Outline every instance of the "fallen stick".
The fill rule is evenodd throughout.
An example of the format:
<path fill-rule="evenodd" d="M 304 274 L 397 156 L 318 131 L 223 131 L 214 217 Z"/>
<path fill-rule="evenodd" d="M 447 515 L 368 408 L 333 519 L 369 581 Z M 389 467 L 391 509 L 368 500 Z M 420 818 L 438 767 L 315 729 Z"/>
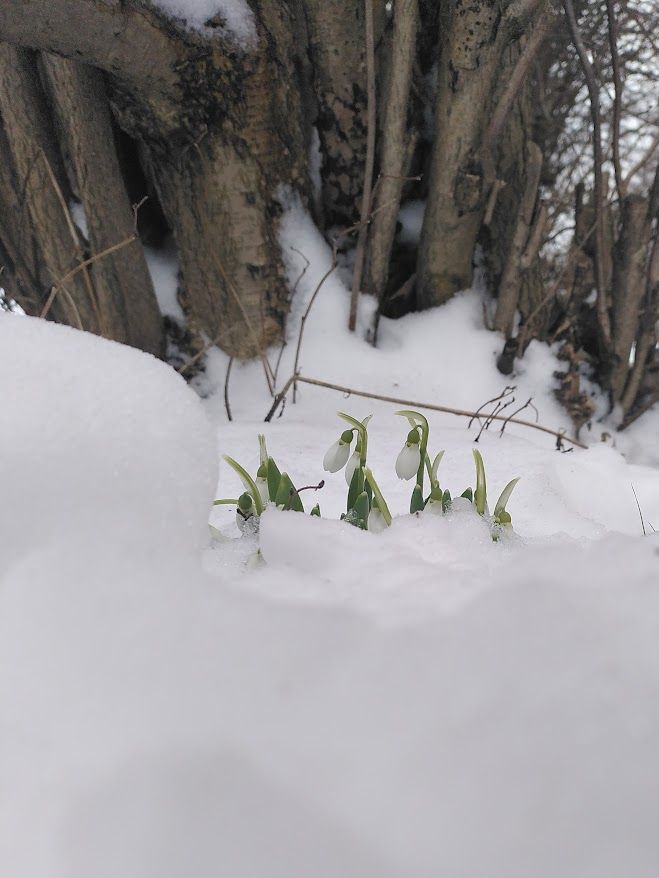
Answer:
<path fill-rule="evenodd" d="M 282 389 L 277 395 L 269 411 L 263 420 L 269 423 L 283 401 L 290 387 L 294 381 L 337 391 L 350 395 L 396 404 L 408 407 L 425 409 L 473 419 L 480 416 L 477 412 L 405 399 L 363 391 L 313 378 L 303 377 L 298 374 L 290 377 Z M 540 431 L 553 436 L 558 439 L 570 442 L 574 446 L 585 449 L 588 447 L 576 439 L 569 438 L 565 433 L 549 428 L 537 423 L 504 415 L 490 415 L 490 419 L 516 424 Z"/>

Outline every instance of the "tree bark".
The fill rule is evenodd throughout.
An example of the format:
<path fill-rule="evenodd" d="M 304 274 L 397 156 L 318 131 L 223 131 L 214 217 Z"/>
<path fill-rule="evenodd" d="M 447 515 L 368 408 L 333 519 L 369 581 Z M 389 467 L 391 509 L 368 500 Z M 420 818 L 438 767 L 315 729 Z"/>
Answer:
<path fill-rule="evenodd" d="M 317 124 L 322 154 L 322 196 L 325 224 L 350 227 L 358 221 L 366 158 L 367 124 L 367 87 L 364 0 L 303 0 L 308 24 L 314 89 L 318 104 Z M 385 19 L 385 0 L 373 0 L 374 30 L 376 46 L 381 38 Z"/>
<path fill-rule="evenodd" d="M 487 191 L 483 149 L 484 136 L 500 83 L 514 66 L 512 59 L 503 57 L 505 47 L 536 25 L 542 10 L 539 2 L 514 2 L 502 5 L 494 0 L 480 0 L 474 4 L 467 0 L 452 0 L 449 21 L 443 29 L 435 121 L 436 134 L 430 170 L 430 188 L 422 232 L 418 265 L 417 297 L 420 307 L 430 307 L 444 302 L 471 283 L 473 254 L 487 199 Z"/>
<path fill-rule="evenodd" d="M 380 173 L 368 243 L 368 260 L 366 289 L 381 300 L 387 283 L 391 251 L 395 235 L 397 218 L 404 184 L 403 177 L 406 171 L 406 161 L 412 136 L 407 130 L 408 114 L 419 17 L 418 0 L 399 0 L 394 9 L 394 32 L 385 93 L 380 166 Z"/>
<path fill-rule="evenodd" d="M 116 153 L 111 120 L 102 75 L 93 68 L 51 55 L 45 55 L 44 63 L 59 121 L 60 140 L 67 153 L 74 178 L 74 187 L 84 209 L 92 255 L 103 251 L 134 233 L 135 221 L 128 198 Z M 161 317 L 143 251 L 137 240 L 115 253 L 98 260 L 92 268 L 101 322 L 101 334 L 158 355 L 162 353 L 162 336 Z"/>
<path fill-rule="evenodd" d="M 3 186 L 4 198 L 15 205 L 16 211 L 4 231 L 5 248 L 14 254 L 12 262 L 17 271 L 15 297 L 28 313 L 39 313 L 51 288 L 76 262 L 80 253 L 80 243 L 75 230 L 69 223 L 67 207 L 62 195 L 63 177 L 52 122 L 38 77 L 35 59 L 28 50 L 15 48 L 7 44 L 0 44 L 0 113 L 5 134 L 2 159 L 5 166 Z M 100 331 L 99 311 L 93 288 L 84 273 L 79 273 L 54 301 L 52 318 L 73 325 L 81 324 L 95 333 Z"/>
<path fill-rule="evenodd" d="M 530 141 L 527 145 L 526 158 L 526 185 L 519 206 L 515 228 L 509 248 L 507 260 L 498 290 L 496 314 L 494 320 L 494 327 L 509 338 L 513 330 L 515 314 L 517 310 L 524 267 L 522 263 L 523 255 L 530 238 L 543 160 L 542 152 L 535 142 Z"/>
<path fill-rule="evenodd" d="M 622 399 L 630 370 L 629 366 L 632 347 L 637 337 L 643 301 L 646 294 L 646 280 L 648 245 L 652 220 L 647 199 L 631 193 L 622 201 L 619 235 L 614 252 L 613 271 L 612 345 L 613 351 L 610 385 L 613 401 L 617 402 Z"/>
<path fill-rule="evenodd" d="M 256 46 L 241 47 L 219 30 L 217 36 L 186 30 L 140 0 L 108 2 L 100 0 L 11 0 L 0 8 L 0 37 L 83 60 L 110 73 L 110 99 L 120 126 L 142 145 L 147 165 L 178 246 L 183 291 L 194 325 L 238 357 L 251 357 L 280 335 L 288 305 L 288 292 L 277 235 L 283 185 L 306 197 L 309 188 L 307 166 L 310 121 L 303 105 L 306 42 L 299 4 L 257 2 L 258 41 Z"/>

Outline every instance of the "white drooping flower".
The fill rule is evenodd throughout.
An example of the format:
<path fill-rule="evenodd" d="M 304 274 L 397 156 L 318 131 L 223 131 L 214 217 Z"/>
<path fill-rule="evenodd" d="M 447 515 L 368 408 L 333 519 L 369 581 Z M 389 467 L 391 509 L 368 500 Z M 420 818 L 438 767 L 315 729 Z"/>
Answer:
<path fill-rule="evenodd" d="M 360 453 L 356 450 L 350 457 L 347 464 L 345 471 L 345 476 L 348 486 L 351 484 L 352 478 L 356 469 L 360 466 Z"/>
<path fill-rule="evenodd" d="M 266 479 L 261 477 L 257 477 L 255 481 L 262 503 L 265 506 L 269 501 L 269 493 L 267 481 Z"/>
<path fill-rule="evenodd" d="M 323 467 L 325 471 L 332 473 L 337 472 L 347 464 L 350 454 L 350 443 L 345 441 L 341 436 L 328 450 L 325 455 L 323 461 Z"/>
<path fill-rule="evenodd" d="M 403 447 L 396 460 L 395 469 L 397 475 L 399 479 L 408 480 L 412 478 L 417 474 L 421 461 L 419 442 L 410 443 L 409 440 Z"/>
<path fill-rule="evenodd" d="M 374 506 L 369 513 L 367 525 L 370 532 L 379 533 L 386 529 L 387 526 L 386 521 L 380 509 Z"/>

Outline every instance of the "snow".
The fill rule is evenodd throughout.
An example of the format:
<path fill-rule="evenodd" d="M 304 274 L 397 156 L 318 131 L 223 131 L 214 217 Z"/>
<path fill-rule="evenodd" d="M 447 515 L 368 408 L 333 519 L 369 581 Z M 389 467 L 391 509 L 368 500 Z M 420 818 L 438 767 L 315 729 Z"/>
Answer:
<path fill-rule="evenodd" d="M 208 22 L 217 17 L 220 21 L 220 30 L 225 30 L 245 48 L 252 48 L 258 40 L 254 15 L 246 0 L 155 0 L 155 5 L 172 17 L 183 20 L 191 28 L 213 33 L 212 28 L 208 26 Z"/>
<path fill-rule="evenodd" d="M 413 200 L 405 203 L 401 208 L 398 219 L 401 224 L 401 231 L 399 235 L 400 242 L 406 244 L 418 244 L 420 240 L 425 210 L 425 201 L 417 200 Z"/>
<path fill-rule="evenodd" d="M 449 876 L 654 878 L 659 854 L 659 750 L 659 537 L 659 475 L 653 455 L 652 411 L 636 423 L 628 459 L 601 438 L 605 423 L 583 436 L 593 447 L 559 454 L 551 436 L 519 426 L 484 431 L 477 446 L 466 419 L 429 411 L 431 452 L 445 449 L 439 479 L 455 495 L 474 483 L 472 447 L 483 453 L 491 502 L 511 477 L 522 477 L 509 504 L 516 533 L 494 544 L 483 521 L 464 503 L 445 516 L 407 516 L 411 484 L 397 480 L 393 464 L 409 429 L 395 406 L 306 385 L 273 423 L 262 423 L 271 402 L 259 363 L 234 363 L 229 390 L 234 420 L 228 423 L 222 402 L 227 356 L 213 350 L 197 396 L 175 372 L 145 353 L 28 317 L 0 313 L 3 409 L 0 433 L 0 874 L 29 878 L 176 878 L 190 876 L 392 878 Z M 377 350 L 362 340 L 373 308 L 363 300 L 358 334 L 345 332 L 349 293 L 338 270 L 321 290 L 306 325 L 301 358 L 302 374 L 403 398 L 473 408 L 500 392 L 504 381 L 494 366 L 501 340 L 482 328 L 482 294 L 466 291 L 440 310 L 383 323 Z M 236 496 L 237 476 L 218 459 L 227 452 L 254 471 L 258 461 L 257 432 L 266 432 L 269 451 L 300 487 L 326 479 L 325 488 L 302 493 L 307 510 L 318 499 L 324 518 L 266 509 L 257 536 L 239 538 L 232 509 L 215 507 L 210 519 L 223 536 L 211 541 L 206 523 L 214 496 Z M 395 516 L 392 527 L 381 534 L 362 532 L 336 519 L 345 507 L 345 476 L 322 473 L 322 456 L 343 429 L 335 410 L 374 417 L 369 426 L 369 462 Z M 282 247 L 292 279 L 310 259 L 294 304 L 277 386 L 291 374 L 300 318 L 330 259 L 329 249 L 292 200 L 282 222 Z M 556 429 L 569 426 L 546 380 L 559 365 L 551 348 L 533 344 L 513 380 L 520 405 L 533 395 L 541 422 Z M 632 486 L 637 494 L 649 534 L 644 538 Z M 173 284 L 172 264 L 163 261 L 160 275 Z"/>
<path fill-rule="evenodd" d="M 144 251 L 160 310 L 163 315 L 171 318 L 180 323 L 184 323 L 184 313 L 177 296 L 179 282 L 178 271 L 178 263 L 172 247 L 170 245 L 158 250 L 145 246 Z"/>

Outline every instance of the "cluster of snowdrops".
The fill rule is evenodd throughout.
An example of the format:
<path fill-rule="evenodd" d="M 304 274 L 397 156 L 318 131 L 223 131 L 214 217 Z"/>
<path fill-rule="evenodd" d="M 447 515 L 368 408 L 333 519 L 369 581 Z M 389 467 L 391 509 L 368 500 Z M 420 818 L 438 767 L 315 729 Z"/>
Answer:
<path fill-rule="evenodd" d="M 361 422 L 340 411 L 338 415 L 348 426 L 326 453 L 323 462 L 324 470 L 333 474 L 344 468 L 348 488 L 346 510 L 341 519 L 361 529 L 379 533 L 391 525 L 392 515 L 376 480 L 367 462 L 369 416 Z M 228 456 L 223 457 L 241 479 L 245 490 L 240 497 L 215 500 L 215 505 L 236 505 L 236 523 L 243 532 L 257 532 L 260 516 L 270 503 L 281 509 L 305 513 L 301 493 L 305 488 L 297 489 L 286 472 L 282 472 L 267 450 L 265 437 L 260 435 L 260 465 L 254 478 L 238 462 Z M 410 426 L 406 440 L 396 460 L 395 469 L 397 476 L 405 481 L 415 479 L 411 494 L 409 510 L 411 514 L 446 514 L 454 502 L 449 491 L 440 487 L 439 468 L 444 452 L 440 451 L 432 460 L 428 450 L 429 428 L 427 419 L 416 411 L 404 410 L 396 413 L 406 418 Z M 473 450 L 476 474 L 476 488 L 467 487 L 459 497 L 473 505 L 474 512 L 484 518 L 489 524 L 493 540 L 497 540 L 507 531 L 512 530 L 512 520 L 505 507 L 519 478 L 512 479 L 503 490 L 491 514 L 488 507 L 485 468 L 480 451 Z M 321 516 L 320 507 L 317 503 L 310 511 L 311 516 Z"/>

